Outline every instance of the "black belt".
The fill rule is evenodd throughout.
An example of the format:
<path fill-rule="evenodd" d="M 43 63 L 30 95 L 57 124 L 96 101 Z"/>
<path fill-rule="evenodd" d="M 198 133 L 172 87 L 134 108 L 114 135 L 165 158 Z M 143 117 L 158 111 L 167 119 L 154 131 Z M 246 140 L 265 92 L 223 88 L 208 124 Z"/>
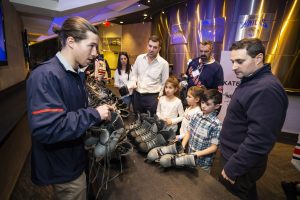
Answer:
<path fill-rule="evenodd" d="M 147 96 L 154 95 L 158 95 L 160 93 L 140 93 L 136 91 L 137 94 L 141 96 Z"/>

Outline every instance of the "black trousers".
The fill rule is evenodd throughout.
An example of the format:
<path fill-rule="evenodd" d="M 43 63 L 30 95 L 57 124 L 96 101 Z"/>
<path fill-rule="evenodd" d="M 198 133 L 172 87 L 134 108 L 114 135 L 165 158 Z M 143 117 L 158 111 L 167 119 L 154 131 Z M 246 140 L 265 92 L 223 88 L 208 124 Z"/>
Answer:
<path fill-rule="evenodd" d="M 156 113 L 158 101 L 158 97 L 159 93 L 150 93 L 142 94 L 136 91 L 134 91 L 133 96 L 133 108 L 135 113 L 139 112 L 140 113 L 145 113 L 148 111 L 150 111 L 152 117 L 155 113 Z"/>
<path fill-rule="evenodd" d="M 227 189 L 229 191 L 233 194 L 244 200 L 254 200 L 258 199 L 258 197 L 256 187 L 256 182 L 264 173 L 266 169 L 267 163 L 267 156 L 266 158 L 262 160 L 259 164 L 251 169 L 245 174 L 237 178 L 234 184 L 232 184 L 228 181 L 222 177 L 222 175 L 219 176 L 219 182 L 221 182 Z M 222 170 L 227 162 L 227 161 L 221 154 L 221 168 Z"/>

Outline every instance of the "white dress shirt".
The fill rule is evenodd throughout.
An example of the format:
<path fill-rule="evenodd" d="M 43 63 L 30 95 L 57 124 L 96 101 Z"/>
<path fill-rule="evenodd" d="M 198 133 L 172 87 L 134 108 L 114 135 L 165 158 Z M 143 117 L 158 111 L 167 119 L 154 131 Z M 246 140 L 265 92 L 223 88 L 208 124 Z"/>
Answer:
<path fill-rule="evenodd" d="M 158 54 L 157 56 L 149 65 L 148 61 L 147 54 L 142 54 L 137 57 L 137 58 L 133 66 L 131 80 L 129 85 L 128 83 L 128 88 L 132 88 L 136 87 L 136 90 L 140 93 L 157 93 L 161 92 L 165 83 L 165 82 L 169 76 L 169 65 L 167 61 L 160 56 Z"/>

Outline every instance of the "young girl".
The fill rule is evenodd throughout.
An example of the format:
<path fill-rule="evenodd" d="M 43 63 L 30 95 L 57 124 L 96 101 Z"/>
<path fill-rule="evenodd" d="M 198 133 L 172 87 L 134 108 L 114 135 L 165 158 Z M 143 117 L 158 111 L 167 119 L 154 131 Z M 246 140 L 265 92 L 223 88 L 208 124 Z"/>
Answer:
<path fill-rule="evenodd" d="M 176 96 L 178 95 L 179 91 L 179 82 L 176 77 L 171 77 L 169 78 L 168 78 L 165 84 L 164 91 L 164 96 L 160 97 L 159 100 L 157 108 L 157 113 L 156 113 L 159 118 L 160 119 L 164 120 L 166 124 L 168 129 L 172 129 L 175 133 L 177 130 L 177 123 L 181 122 L 183 117 L 184 112 L 181 100 L 177 97 Z"/>
<path fill-rule="evenodd" d="M 129 60 L 128 54 L 125 52 L 121 52 L 119 53 L 117 71 L 115 72 L 114 79 L 114 86 L 118 88 L 123 87 L 121 86 L 126 86 L 130 79 L 131 67 Z M 129 90 L 129 94 L 125 96 L 122 97 L 123 100 L 128 106 L 129 107 L 132 101 L 132 90 Z"/>
<path fill-rule="evenodd" d="M 190 87 L 187 93 L 187 97 L 186 99 L 189 107 L 185 110 L 181 126 L 180 131 L 180 135 L 178 135 L 176 136 L 176 140 L 182 140 L 185 134 L 188 130 L 189 123 L 191 119 L 192 116 L 198 113 L 202 113 L 201 108 L 200 110 L 201 101 L 202 95 L 203 97 L 204 89 L 201 87 L 197 86 L 193 86 L 191 87 Z"/>

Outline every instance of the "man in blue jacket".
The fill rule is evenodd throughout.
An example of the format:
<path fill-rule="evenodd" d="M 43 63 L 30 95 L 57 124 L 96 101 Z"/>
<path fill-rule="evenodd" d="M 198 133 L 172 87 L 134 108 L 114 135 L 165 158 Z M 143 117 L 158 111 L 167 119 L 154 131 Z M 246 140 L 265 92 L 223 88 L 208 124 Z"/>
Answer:
<path fill-rule="evenodd" d="M 268 154 L 272 149 L 276 141 L 278 133 L 280 132 L 284 122 L 288 105 L 288 101 L 287 96 L 283 87 L 277 78 L 272 74 L 270 64 L 264 64 L 265 53 L 265 49 L 262 43 L 259 39 L 243 39 L 233 44 L 230 49 L 231 53 L 231 60 L 233 64 L 233 70 L 237 78 L 241 79 L 241 83 L 236 89 L 229 104 L 220 135 L 221 161 L 223 168 L 219 181 L 231 192 L 242 199 L 257 199 L 256 182 L 264 173 L 267 165 Z"/>
<path fill-rule="evenodd" d="M 110 120 L 110 115 L 111 107 L 107 105 L 100 106 L 96 108 L 88 107 L 87 93 L 85 89 L 83 77 L 83 72 L 80 71 L 79 66 L 87 66 L 97 56 L 98 34 L 97 29 L 84 19 L 79 17 L 71 17 L 65 21 L 61 29 L 55 28 L 54 32 L 57 33 L 62 46 L 62 49 L 51 59 L 45 62 L 34 70 L 27 81 L 27 102 L 29 122 L 32 133 L 32 182 L 38 185 L 53 185 L 57 199 L 86 199 L 86 176 L 84 172 L 87 162 L 87 157 L 84 148 L 83 139 L 85 132 L 89 127 L 99 123 L 103 120 Z"/>
<path fill-rule="evenodd" d="M 222 66 L 215 60 L 212 54 L 213 52 L 213 43 L 210 41 L 202 41 L 200 44 L 200 56 L 196 58 L 195 58 L 188 64 L 188 68 L 187 69 L 186 74 L 188 78 L 188 88 L 192 87 L 193 86 L 205 86 L 205 88 L 210 89 L 216 89 L 220 92 L 222 93 L 223 91 L 224 79 L 224 75 Z"/>

